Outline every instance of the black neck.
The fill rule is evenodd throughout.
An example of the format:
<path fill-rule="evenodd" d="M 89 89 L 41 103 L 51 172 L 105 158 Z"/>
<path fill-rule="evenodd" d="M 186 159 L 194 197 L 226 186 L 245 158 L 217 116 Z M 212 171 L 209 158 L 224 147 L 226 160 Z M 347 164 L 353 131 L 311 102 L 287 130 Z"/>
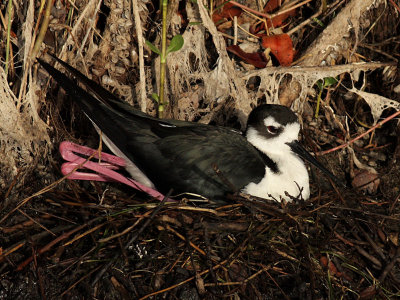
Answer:
<path fill-rule="evenodd" d="M 275 161 L 271 159 L 271 158 L 261 151 L 256 148 L 256 149 L 260 155 L 265 165 L 274 173 L 279 173 L 279 170 L 277 165 Z"/>

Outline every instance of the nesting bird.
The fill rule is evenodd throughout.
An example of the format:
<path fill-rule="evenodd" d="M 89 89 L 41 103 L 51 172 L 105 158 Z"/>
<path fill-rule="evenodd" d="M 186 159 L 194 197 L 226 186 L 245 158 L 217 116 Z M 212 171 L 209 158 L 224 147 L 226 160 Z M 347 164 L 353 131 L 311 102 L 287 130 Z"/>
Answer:
<path fill-rule="evenodd" d="M 324 167 L 299 144 L 298 137 L 300 126 L 297 116 L 288 108 L 280 105 L 266 104 L 255 108 L 249 115 L 246 129 L 244 133 L 228 128 L 183 121 L 154 118 L 135 109 L 112 94 L 61 60 L 54 58 L 82 83 L 88 91 L 84 90 L 63 73 L 42 60 L 37 60 L 79 106 L 85 114 L 102 134 L 104 142 L 116 155 L 122 157 L 127 163 L 126 168 L 134 180 L 165 193 L 172 188 L 175 193 L 195 193 L 217 201 L 223 199 L 227 193 L 241 191 L 258 197 L 291 200 L 291 197 L 309 198 L 310 194 L 308 171 L 301 157 L 313 164 L 334 180 L 335 176 Z"/>

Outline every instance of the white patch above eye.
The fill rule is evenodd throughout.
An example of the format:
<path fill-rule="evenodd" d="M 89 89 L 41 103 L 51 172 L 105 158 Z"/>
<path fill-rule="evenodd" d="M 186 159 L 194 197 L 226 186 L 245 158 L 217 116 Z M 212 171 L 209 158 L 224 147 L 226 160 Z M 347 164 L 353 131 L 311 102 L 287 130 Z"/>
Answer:
<path fill-rule="evenodd" d="M 247 130 L 246 139 L 252 144 L 261 151 L 268 155 L 272 153 L 280 154 L 278 155 L 283 157 L 285 152 L 291 152 L 290 147 L 286 144 L 298 139 L 299 129 L 300 131 L 300 126 L 297 122 L 295 123 L 290 123 L 285 126 L 282 132 L 277 135 L 273 137 L 267 138 L 259 133 L 255 128 L 251 127 Z M 273 126 L 272 124 L 268 126 Z"/>
<path fill-rule="evenodd" d="M 279 123 L 271 116 L 270 116 L 266 118 L 265 117 L 264 122 L 265 126 L 272 126 L 278 128 L 282 126 L 283 125 Z"/>

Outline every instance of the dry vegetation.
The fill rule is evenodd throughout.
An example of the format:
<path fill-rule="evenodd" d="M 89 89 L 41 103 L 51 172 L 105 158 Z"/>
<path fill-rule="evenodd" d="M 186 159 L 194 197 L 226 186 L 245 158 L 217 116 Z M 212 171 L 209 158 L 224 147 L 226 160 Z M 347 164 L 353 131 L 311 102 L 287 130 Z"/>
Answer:
<path fill-rule="evenodd" d="M 303 125 L 303 142 L 339 177 L 349 184 L 348 188 L 333 187 L 312 170 L 312 198 L 306 202 L 298 200 L 288 204 L 249 198 L 244 195 L 230 195 L 225 206 L 208 207 L 195 202 L 161 203 L 120 184 L 68 181 L 60 175 L 61 158 L 57 151 L 60 141 L 69 140 L 95 147 L 100 142 L 91 125 L 32 58 L 50 51 L 137 108 L 154 115 L 157 107 L 149 95 L 157 90 L 159 76 L 158 57 L 142 42 L 146 39 L 159 46 L 161 17 L 158 1 L 116 0 L 49 1 L 40 6 L 40 1 L 3 1 L 0 5 L 0 151 L 0 299 L 220 299 L 394 299 L 400 296 L 400 131 L 397 118 L 390 119 L 400 108 L 400 78 L 398 70 L 400 55 L 400 3 L 396 0 L 281 1 L 287 4 L 298 4 L 295 14 L 285 21 L 284 31 L 289 34 L 296 52 L 292 66 L 279 67 L 273 59 L 266 68 L 255 68 L 225 50 L 235 35 L 232 20 L 224 20 L 216 27 L 204 5 L 205 1 L 170 1 L 168 17 L 168 39 L 177 34 L 183 34 L 185 43 L 183 49 L 168 56 L 166 97 L 171 101 L 165 117 L 243 128 L 248 113 L 255 105 L 266 102 L 290 105 L 298 112 Z M 238 24 L 255 24 L 258 20 L 253 13 L 243 13 Z M 239 30 L 237 40 L 259 45 L 258 40 Z M 335 78 L 339 80 L 320 90 L 316 82 L 325 78 Z M 247 0 L 241 4 L 258 12 L 258 1 Z M 319 114 L 315 117 L 318 102 Z"/>

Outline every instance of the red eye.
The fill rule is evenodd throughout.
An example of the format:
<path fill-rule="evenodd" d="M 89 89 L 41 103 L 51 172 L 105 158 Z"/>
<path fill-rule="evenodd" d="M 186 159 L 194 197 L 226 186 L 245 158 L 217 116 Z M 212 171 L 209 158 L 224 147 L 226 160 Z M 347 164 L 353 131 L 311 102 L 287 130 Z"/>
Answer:
<path fill-rule="evenodd" d="M 272 126 L 267 126 L 267 129 L 269 133 L 273 134 L 277 134 L 278 132 L 278 127 Z"/>

